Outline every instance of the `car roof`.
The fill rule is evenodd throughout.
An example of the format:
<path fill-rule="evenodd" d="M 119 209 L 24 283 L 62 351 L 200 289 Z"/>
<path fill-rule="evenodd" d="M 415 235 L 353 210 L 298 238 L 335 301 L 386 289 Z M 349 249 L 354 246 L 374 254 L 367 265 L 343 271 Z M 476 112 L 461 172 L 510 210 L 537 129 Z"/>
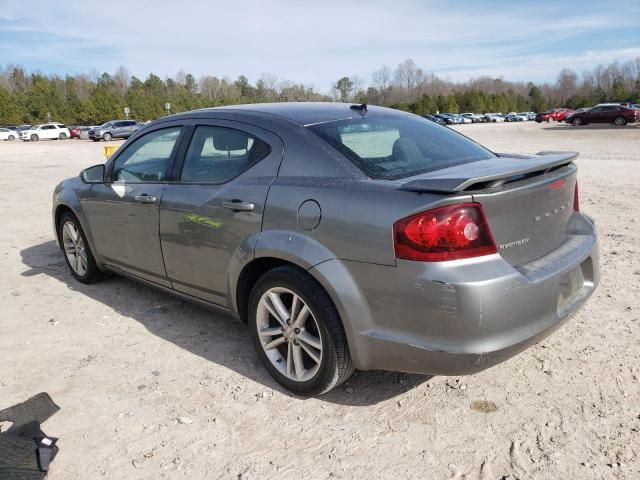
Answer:
<path fill-rule="evenodd" d="M 357 118 L 361 115 L 358 111 L 350 108 L 354 104 L 348 103 L 313 102 L 285 102 L 283 103 L 271 103 L 236 105 L 212 108 L 199 110 L 198 112 L 208 112 L 231 111 L 274 115 L 302 125 L 307 125 L 326 122 L 335 120 L 351 118 Z M 406 113 L 388 108 L 372 106 L 367 106 L 368 113 L 381 113 L 387 115 L 406 115 Z"/>

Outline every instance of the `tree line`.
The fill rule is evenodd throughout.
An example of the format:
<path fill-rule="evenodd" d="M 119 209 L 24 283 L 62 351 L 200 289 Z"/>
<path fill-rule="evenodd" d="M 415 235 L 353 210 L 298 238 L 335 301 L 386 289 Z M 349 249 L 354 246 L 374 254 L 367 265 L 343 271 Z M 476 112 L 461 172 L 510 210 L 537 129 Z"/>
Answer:
<path fill-rule="evenodd" d="M 89 125 L 124 117 L 124 108 L 129 107 L 130 117 L 141 121 L 154 119 L 166 114 L 165 103 L 170 102 L 172 113 L 201 108 L 246 103 L 298 101 L 341 101 L 383 105 L 420 114 L 440 112 L 477 112 L 542 111 L 552 107 L 584 107 L 607 101 L 629 101 L 640 103 L 640 57 L 630 61 L 598 66 L 579 75 L 570 69 L 562 69 L 553 83 L 511 82 L 500 78 L 480 77 L 464 82 L 453 82 L 422 70 L 409 58 L 393 69 L 384 66 L 372 73 L 369 82 L 356 75 L 339 78 L 328 93 L 323 93 L 310 86 L 279 79 L 275 75 L 264 74 L 253 83 L 243 75 L 234 80 L 225 77 L 203 76 L 197 79 L 191 74 L 180 72 L 172 78 L 161 78 L 151 72 L 144 80 L 131 75 L 123 66 L 113 73 L 97 73 L 60 76 L 27 71 L 23 67 L 12 65 L 0 69 L 0 124 L 30 124 L 52 120 L 72 124 Z"/>

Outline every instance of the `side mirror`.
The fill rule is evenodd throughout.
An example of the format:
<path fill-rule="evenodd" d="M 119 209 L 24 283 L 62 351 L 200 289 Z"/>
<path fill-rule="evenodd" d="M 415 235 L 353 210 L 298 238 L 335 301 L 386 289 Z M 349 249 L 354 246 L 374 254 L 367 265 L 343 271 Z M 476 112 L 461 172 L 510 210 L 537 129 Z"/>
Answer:
<path fill-rule="evenodd" d="M 103 183 L 105 175 L 105 164 L 99 164 L 85 169 L 80 172 L 80 177 L 84 183 Z"/>

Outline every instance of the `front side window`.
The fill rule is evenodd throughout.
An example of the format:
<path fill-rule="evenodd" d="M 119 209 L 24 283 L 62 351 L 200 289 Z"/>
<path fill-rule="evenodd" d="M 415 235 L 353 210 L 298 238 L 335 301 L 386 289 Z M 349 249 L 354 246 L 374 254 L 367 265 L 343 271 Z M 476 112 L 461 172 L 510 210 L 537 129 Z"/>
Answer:
<path fill-rule="evenodd" d="M 418 116 L 381 115 L 368 118 L 356 118 L 323 123 L 307 127 L 351 160 L 364 174 L 374 179 L 391 180 L 402 178 L 495 157 L 490 151 L 461 135 L 449 129 L 443 128 Z"/>
<path fill-rule="evenodd" d="M 209 126 L 198 126 L 195 130 L 187 152 L 181 174 L 180 181 L 188 183 L 224 183 L 236 177 L 249 167 L 268 155 L 271 150 L 268 144 L 256 137 L 246 132 L 228 128 Z"/>
<path fill-rule="evenodd" d="M 116 158 L 111 177 L 112 181 L 132 183 L 165 181 L 171 157 L 182 127 L 173 127 L 154 131 L 138 139 L 132 143 Z"/>

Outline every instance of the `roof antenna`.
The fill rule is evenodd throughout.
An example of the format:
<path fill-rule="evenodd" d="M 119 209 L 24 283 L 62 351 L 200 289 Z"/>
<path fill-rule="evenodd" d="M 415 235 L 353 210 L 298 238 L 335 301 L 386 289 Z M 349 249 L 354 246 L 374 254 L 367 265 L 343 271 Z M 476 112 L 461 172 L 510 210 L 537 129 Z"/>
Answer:
<path fill-rule="evenodd" d="M 350 109 L 358 111 L 363 116 L 368 112 L 366 103 L 364 103 L 360 105 L 352 105 L 351 104 Z"/>

